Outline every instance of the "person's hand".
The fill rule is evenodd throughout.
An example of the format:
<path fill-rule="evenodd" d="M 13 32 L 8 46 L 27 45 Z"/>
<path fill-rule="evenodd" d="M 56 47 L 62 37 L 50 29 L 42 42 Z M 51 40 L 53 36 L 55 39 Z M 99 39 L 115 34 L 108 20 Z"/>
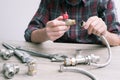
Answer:
<path fill-rule="evenodd" d="M 87 21 L 84 26 L 84 28 L 88 30 L 88 34 L 94 34 L 98 36 L 104 35 L 107 31 L 107 27 L 104 21 L 100 18 L 96 16 L 92 16 L 94 17 L 90 17 Z"/>
<path fill-rule="evenodd" d="M 48 39 L 53 41 L 63 36 L 65 32 L 69 30 L 70 26 L 66 26 L 65 22 L 63 22 L 63 16 L 59 16 L 59 17 L 51 21 L 48 21 L 46 25 L 46 28 L 45 28 Z"/>

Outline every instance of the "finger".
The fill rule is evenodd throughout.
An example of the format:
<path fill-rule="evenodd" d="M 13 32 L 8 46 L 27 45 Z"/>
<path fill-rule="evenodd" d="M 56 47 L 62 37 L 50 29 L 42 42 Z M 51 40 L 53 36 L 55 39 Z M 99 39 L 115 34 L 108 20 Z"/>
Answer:
<path fill-rule="evenodd" d="M 99 21 L 97 20 L 93 21 L 90 25 L 90 27 L 88 27 L 88 34 L 92 34 L 94 30 L 95 28 L 96 30 L 98 23 L 99 25 Z"/>
<path fill-rule="evenodd" d="M 59 32 L 54 32 L 53 35 L 55 37 L 59 37 L 63 36 L 63 34 L 67 31 L 57 31 Z"/>
<path fill-rule="evenodd" d="M 95 16 L 91 17 L 87 20 L 87 21 L 84 26 L 85 29 L 89 29 L 88 28 L 92 22 L 96 20 L 98 18 Z"/>
<path fill-rule="evenodd" d="M 103 28 L 100 28 L 97 33 L 101 34 L 99 35 L 105 35 L 103 34 L 107 31 Z"/>
<path fill-rule="evenodd" d="M 100 28 L 102 28 L 102 25 L 99 21 L 94 27 L 92 32 L 93 34 L 97 34 L 98 33 Z"/>
<path fill-rule="evenodd" d="M 95 28 L 94 27 L 93 33 L 97 35 L 99 34 L 100 35 L 104 34 L 104 33 L 107 29 L 107 28 L 104 22 L 100 19 L 99 18 L 99 22 Z"/>
<path fill-rule="evenodd" d="M 90 26 L 93 26 L 93 28 L 94 29 L 90 30 L 90 35 L 91 33 L 96 34 L 97 31 L 98 33 L 98 31 L 102 26 L 102 25 L 99 20 L 95 20 Z"/>
<path fill-rule="evenodd" d="M 60 31 L 58 32 L 50 32 L 48 33 L 49 39 L 53 41 L 59 38 L 64 35 L 64 33 L 67 31 Z"/>
<path fill-rule="evenodd" d="M 63 20 L 63 16 L 60 16 L 55 19 L 56 20 Z"/>
<path fill-rule="evenodd" d="M 95 34 L 98 36 L 101 36 L 103 31 L 103 28 L 100 28 L 99 31 L 98 30 Z"/>
<path fill-rule="evenodd" d="M 48 27 L 52 27 L 61 26 L 65 26 L 66 25 L 65 22 L 56 20 L 51 20 L 53 21 L 49 21 L 47 24 Z"/>
<path fill-rule="evenodd" d="M 51 28 L 52 33 L 53 32 L 64 31 L 68 30 L 68 27 L 66 26 L 59 26 Z"/>

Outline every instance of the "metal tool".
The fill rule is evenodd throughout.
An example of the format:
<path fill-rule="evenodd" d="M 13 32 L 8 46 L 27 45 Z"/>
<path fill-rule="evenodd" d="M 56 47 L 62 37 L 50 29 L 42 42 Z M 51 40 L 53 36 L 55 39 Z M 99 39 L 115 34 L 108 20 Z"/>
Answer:
<path fill-rule="evenodd" d="M 23 47 L 16 47 L 17 51 L 18 50 L 29 52 L 29 54 L 30 54 L 34 56 L 46 58 L 50 59 L 52 62 L 63 62 L 66 57 L 67 59 L 67 56 L 62 54 L 51 54 L 43 53 L 31 50 L 22 48 Z"/>
<path fill-rule="evenodd" d="M 29 53 L 24 51 L 18 50 L 13 46 L 8 45 L 7 43 L 3 43 L 2 45 L 8 49 L 13 50 L 15 55 L 24 63 L 27 63 L 28 69 L 28 73 L 29 75 L 33 75 L 36 74 L 37 70 L 36 64 L 36 60 L 32 57 L 31 58 L 30 54 L 27 54 Z"/>
<path fill-rule="evenodd" d="M 65 57 L 66 58 L 68 57 L 64 55 L 54 54 L 50 54 L 42 53 L 30 50 L 21 48 L 22 47 L 15 47 L 6 43 L 2 43 L 3 46 L 8 49 L 13 50 L 14 50 L 14 54 L 21 59 L 23 63 L 27 63 L 28 69 L 28 75 L 32 75 L 36 74 L 37 70 L 37 69 L 36 65 L 37 66 L 36 62 L 30 55 L 30 54 L 34 56 L 47 58 L 51 60 L 53 62 L 60 62 L 64 61 Z"/>
<path fill-rule="evenodd" d="M 69 58 L 65 55 L 59 54 L 51 54 L 43 53 L 39 52 L 26 49 L 21 48 L 17 48 L 18 50 L 22 50 L 30 53 L 31 55 L 39 57 L 48 58 L 49 59 L 53 62 L 62 62 L 66 59 L 64 58 Z"/>
<path fill-rule="evenodd" d="M 6 44 L 8 43 L 3 43 L 2 45 L 10 49 L 12 46 L 15 50 L 19 50 L 22 51 L 27 52 L 31 55 L 39 57 L 47 58 L 51 60 L 53 62 L 63 62 L 66 57 L 67 59 L 67 56 L 62 54 L 51 54 L 43 53 L 31 50 L 22 48 L 23 47 L 16 47 Z"/>
<path fill-rule="evenodd" d="M 6 78 L 10 79 L 14 77 L 14 75 L 18 73 L 19 71 L 19 66 L 14 64 L 6 63 L 3 65 L 3 73 Z"/>
<path fill-rule="evenodd" d="M 2 43 L 2 45 L 8 49 L 12 49 L 16 50 L 17 52 L 22 51 L 27 52 L 32 55 L 34 56 L 46 58 L 50 59 L 52 62 L 63 62 L 66 57 L 67 59 L 67 56 L 66 55 L 58 54 L 51 54 L 43 53 L 31 50 L 22 48 L 23 47 L 15 47 L 6 43 Z M 12 47 L 13 48 L 11 48 L 11 47 Z"/>
<path fill-rule="evenodd" d="M 13 50 L 15 55 L 19 58 L 20 58 L 23 63 L 27 63 L 33 60 L 33 59 L 27 52 L 18 50 L 13 46 L 6 44 L 8 43 L 3 43 L 2 45 L 6 48 L 10 50 Z"/>

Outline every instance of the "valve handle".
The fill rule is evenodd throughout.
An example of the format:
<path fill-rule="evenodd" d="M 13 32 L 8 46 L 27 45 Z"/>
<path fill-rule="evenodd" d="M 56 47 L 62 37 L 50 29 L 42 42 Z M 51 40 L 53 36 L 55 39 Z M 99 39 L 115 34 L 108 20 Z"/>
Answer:
<path fill-rule="evenodd" d="M 64 20 L 68 19 L 69 17 L 66 11 L 65 14 L 62 15 Z"/>

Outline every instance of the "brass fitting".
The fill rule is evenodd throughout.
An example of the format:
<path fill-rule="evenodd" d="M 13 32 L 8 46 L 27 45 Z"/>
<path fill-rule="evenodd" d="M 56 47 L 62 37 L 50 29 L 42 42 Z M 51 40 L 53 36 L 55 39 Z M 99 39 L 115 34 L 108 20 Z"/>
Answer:
<path fill-rule="evenodd" d="M 28 69 L 28 75 L 32 76 L 36 74 L 37 72 L 37 68 L 36 61 L 31 61 L 27 63 Z"/>
<path fill-rule="evenodd" d="M 66 26 L 69 26 L 77 24 L 75 23 L 77 22 L 73 19 L 67 19 L 63 21 L 66 23 Z"/>

